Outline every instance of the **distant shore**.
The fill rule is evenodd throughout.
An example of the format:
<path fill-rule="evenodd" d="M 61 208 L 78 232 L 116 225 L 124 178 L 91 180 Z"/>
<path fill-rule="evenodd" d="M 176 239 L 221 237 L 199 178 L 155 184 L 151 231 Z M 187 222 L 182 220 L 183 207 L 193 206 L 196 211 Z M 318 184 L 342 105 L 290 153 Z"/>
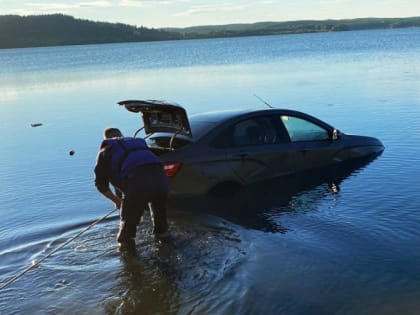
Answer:
<path fill-rule="evenodd" d="M 140 27 L 119 23 L 96 22 L 87 20 L 77 19 L 71 16 L 58 14 L 50 15 L 31 15 L 27 16 L 9 15 L 0 16 L 0 49 L 72 45 L 111 43 L 193 39 L 249 36 L 272 35 L 343 31 L 416 27 L 420 27 L 420 17 L 400 18 L 367 18 L 336 20 L 309 20 L 282 22 L 263 22 L 248 24 L 235 24 L 208 26 L 200 26 L 181 28 L 163 28 L 159 29 Z"/>

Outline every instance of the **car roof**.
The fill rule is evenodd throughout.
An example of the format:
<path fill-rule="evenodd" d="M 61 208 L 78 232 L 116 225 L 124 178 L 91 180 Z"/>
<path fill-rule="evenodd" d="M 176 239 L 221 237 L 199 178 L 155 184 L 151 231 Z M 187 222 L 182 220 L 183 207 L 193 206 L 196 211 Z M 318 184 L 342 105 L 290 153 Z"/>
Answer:
<path fill-rule="evenodd" d="M 313 116 L 296 110 L 276 108 L 248 108 L 211 111 L 198 113 L 188 116 L 185 109 L 177 103 L 171 101 L 151 100 L 127 100 L 117 103 L 123 106 L 129 111 L 136 113 L 142 113 L 145 131 L 146 134 L 151 134 L 157 132 L 166 132 L 180 134 L 191 137 L 193 136 L 191 131 L 190 122 L 193 124 L 200 123 L 206 123 L 210 125 L 219 125 L 230 119 L 244 119 L 256 115 L 272 114 L 294 116 L 300 117 L 321 125 L 329 129 L 333 129 L 333 127 Z"/>
<path fill-rule="evenodd" d="M 230 119 L 234 117 L 240 116 L 254 111 L 250 109 L 232 109 L 230 110 L 221 110 L 204 112 L 200 113 L 196 113 L 189 116 L 189 121 L 200 122 L 217 123 L 225 121 Z"/>
<path fill-rule="evenodd" d="M 189 117 L 190 121 L 195 121 L 212 122 L 216 123 L 225 121 L 233 118 L 240 117 L 252 116 L 260 114 L 262 115 L 267 114 L 271 114 L 288 115 L 301 117 L 306 118 L 310 120 L 314 120 L 318 121 L 320 120 L 308 114 L 298 111 L 290 109 L 278 108 L 248 108 L 246 109 L 241 109 L 221 110 L 198 113 L 194 114 Z"/>

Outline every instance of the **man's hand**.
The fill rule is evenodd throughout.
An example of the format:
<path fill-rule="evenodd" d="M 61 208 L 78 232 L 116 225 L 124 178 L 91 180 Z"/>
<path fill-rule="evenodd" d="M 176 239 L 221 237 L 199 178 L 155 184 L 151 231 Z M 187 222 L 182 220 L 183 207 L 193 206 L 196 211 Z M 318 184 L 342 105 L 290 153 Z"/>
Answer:
<path fill-rule="evenodd" d="M 102 193 L 103 195 L 114 203 L 116 209 L 120 209 L 122 201 L 120 197 L 113 193 L 112 191 L 108 190 Z"/>
<path fill-rule="evenodd" d="M 118 197 L 117 197 L 118 199 L 115 203 L 114 201 L 115 207 L 115 208 L 120 210 L 121 208 L 122 200 Z"/>

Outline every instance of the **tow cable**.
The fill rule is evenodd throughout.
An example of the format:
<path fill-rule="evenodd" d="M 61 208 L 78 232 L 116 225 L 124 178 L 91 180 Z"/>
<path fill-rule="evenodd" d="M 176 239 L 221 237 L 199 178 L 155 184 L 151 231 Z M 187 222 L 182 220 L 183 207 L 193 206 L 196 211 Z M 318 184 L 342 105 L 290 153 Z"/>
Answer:
<path fill-rule="evenodd" d="M 30 265 L 22 271 L 11 278 L 2 284 L 0 286 L 0 290 L 4 289 L 27 273 L 28 272 L 34 268 L 38 266 L 45 260 L 52 255 L 60 250 L 74 240 L 79 237 L 90 229 L 94 226 L 102 221 L 108 217 L 114 212 L 119 209 L 117 208 L 112 209 L 112 210 L 102 217 L 98 219 L 74 236 L 69 239 L 58 247 L 42 258 L 40 260 L 36 261 L 32 261 L 31 265 Z"/>

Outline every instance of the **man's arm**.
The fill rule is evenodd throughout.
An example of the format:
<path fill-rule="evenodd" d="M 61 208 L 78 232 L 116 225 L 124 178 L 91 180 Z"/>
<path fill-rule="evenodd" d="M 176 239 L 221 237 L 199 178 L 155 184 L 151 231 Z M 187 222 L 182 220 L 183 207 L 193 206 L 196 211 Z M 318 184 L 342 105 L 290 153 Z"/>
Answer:
<path fill-rule="evenodd" d="M 101 192 L 104 196 L 113 202 L 115 206 L 115 208 L 120 209 L 121 205 L 121 198 L 119 197 L 110 190 L 106 190 Z"/>
<path fill-rule="evenodd" d="M 94 171 L 95 175 L 95 185 L 99 192 L 114 203 L 116 208 L 120 209 L 121 205 L 121 198 L 116 194 L 111 191 L 109 186 L 110 180 L 109 159 L 106 153 L 106 148 L 102 148 L 98 154 L 95 169 Z"/>

